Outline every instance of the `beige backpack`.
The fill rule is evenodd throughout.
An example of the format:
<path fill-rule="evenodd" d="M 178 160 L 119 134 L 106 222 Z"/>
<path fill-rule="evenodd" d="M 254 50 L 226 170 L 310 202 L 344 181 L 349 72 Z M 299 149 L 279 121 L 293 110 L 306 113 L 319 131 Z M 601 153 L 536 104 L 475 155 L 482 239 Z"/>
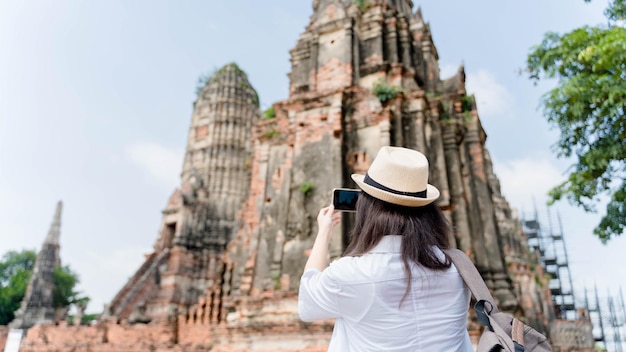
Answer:
<path fill-rule="evenodd" d="M 524 324 L 519 320 L 506 313 L 500 312 L 493 298 L 478 271 L 468 256 L 458 249 L 448 249 L 443 251 L 449 256 L 476 300 L 474 307 L 479 322 L 486 326 L 477 346 L 477 352 L 551 352 L 552 350 L 546 337 L 531 327 Z"/>

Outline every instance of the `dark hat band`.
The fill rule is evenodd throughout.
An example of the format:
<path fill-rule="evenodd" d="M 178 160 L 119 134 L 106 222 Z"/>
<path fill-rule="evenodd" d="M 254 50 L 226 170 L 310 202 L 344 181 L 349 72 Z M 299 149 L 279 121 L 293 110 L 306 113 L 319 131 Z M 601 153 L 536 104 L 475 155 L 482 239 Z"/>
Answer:
<path fill-rule="evenodd" d="M 408 196 L 412 197 L 421 198 L 427 198 L 427 192 L 426 190 L 418 192 L 404 192 L 395 190 L 387 187 L 375 181 L 366 173 L 364 179 L 364 183 L 384 191 L 398 195 Z"/>

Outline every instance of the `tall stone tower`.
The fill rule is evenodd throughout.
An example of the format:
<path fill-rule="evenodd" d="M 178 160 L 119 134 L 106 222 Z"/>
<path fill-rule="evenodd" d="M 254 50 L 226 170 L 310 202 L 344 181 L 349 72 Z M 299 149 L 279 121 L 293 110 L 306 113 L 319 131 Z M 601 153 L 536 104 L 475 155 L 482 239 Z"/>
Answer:
<path fill-rule="evenodd" d="M 241 220 L 235 216 L 248 198 L 253 154 L 252 131 L 260 115 L 258 97 L 244 72 L 235 64 L 231 63 L 216 71 L 199 90 L 192 115 L 181 179 L 181 188 L 174 191 L 165 208 L 158 238 L 154 246 L 154 252 L 147 255 L 146 260 L 112 301 L 106 313 L 119 319 L 134 322 L 145 322 L 170 318 L 192 305 L 197 303 L 223 274 L 221 255 L 234 234 L 241 226 Z"/>
<path fill-rule="evenodd" d="M 431 182 L 443 192 L 438 203 L 453 223 L 455 231 L 450 242 L 470 254 L 503 309 L 514 310 L 518 306 L 506 267 L 502 243 L 505 233 L 496 220 L 495 191 L 490 187 L 491 167 L 485 145 L 486 135 L 480 122 L 473 97 L 466 94 L 464 67 L 448 79 L 440 79 L 437 53 L 428 24 L 424 22 L 420 11 L 412 12 L 413 3 L 409 0 L 381 0 L 358 3 L 350 0 L 318 0 L 313 2 L 313 14 L 306 29 L 291 52 L 290 95 L 288 100 L 275 103 L 276 119 L 259 122 L 256 136 L 255 165 L 251 188 L 253 192 L 245 212 L 252 221 L 240 232 L 241 240 L 231 243 L 232 287 L 237 294 L 254 296 L 276 289 L 296 291 L 306 258 L 305 252 L 313 244 L 314 220 L 320 207 L 328 205 L 333 187 L 355 187 L 349 176 L 355 172 L 364 172 L 380 147 L 389 145 L 413 148 L 425 153 L 431 162 Z M 347 234 L 352 219 L 346 215 L 343 228 L 331 244 L 331 256 L 340 256 L 347 244 Z"/>
<path fill-rule="evenodd" d="M 53 303 L 54 275 L 54 269 L 61 265 L 60 258 L 60 248 L 59 244 L 62 206 L 62 202 L 58 201 L 52 223 L 47 236 L 37 257 L 30 281 L 20 307 L 15 313 L 15 318 L 9 325 L 10 327 L 23 329 L 31 327 L 39 323 L 53 321 L 55 318 L 55 308 Z"/>

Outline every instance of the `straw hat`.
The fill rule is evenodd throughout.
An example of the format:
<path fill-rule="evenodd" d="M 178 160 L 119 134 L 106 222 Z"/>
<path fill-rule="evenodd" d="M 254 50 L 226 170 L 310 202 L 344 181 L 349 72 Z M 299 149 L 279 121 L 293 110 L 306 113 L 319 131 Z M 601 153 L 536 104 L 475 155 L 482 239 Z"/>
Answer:
<path fill-rule="evenodd" d="M 365 175 L 357 174 L 352 174 L 352 178 L 363 191 L 376 198 L 389 203 L 411 207 L 424 206 L 433 202 L 439 197 L 440 193 L 438 189 L 428 183 L 429 165 L 427 158 L 421 153 L 415 150 L 398 147 L 382 147 Z"/>

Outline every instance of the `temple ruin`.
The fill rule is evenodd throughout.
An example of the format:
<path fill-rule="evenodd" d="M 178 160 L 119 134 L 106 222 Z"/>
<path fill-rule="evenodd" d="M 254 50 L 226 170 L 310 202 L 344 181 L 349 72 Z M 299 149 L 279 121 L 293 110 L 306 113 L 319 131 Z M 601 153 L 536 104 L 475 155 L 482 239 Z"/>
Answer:
<path fill-rule="evenodd" d="M 24 297 L 19 308 L 15 313 L 15 318 L 9 325 L 10 328 L 23 329 L 29 328 L 39 323 L 54 322 L 57 317 L 57 313 L 54 304 L 53 296 L 54 284 L 54 272 L 55 268 L 61 265 L 60 256 L 60 248 L 59 244 L 62 207 L 62 203 L 60 200 L 57 204 L 53 220 L 46 238 L 37 256 L 31 277 Z"/>
<path fill-rule="evenodd" d="M 555 320 L 548 282 L 536 256 L 530 251 L 519 220 L 502 195 L 485 142 L 487 137 L 481 123 L 474 98 L 466 93 L 464 66 L 449 78 L 441 79 L 437 53 L 428 24 L 411 0 L 314 0 L 310 22 L 291 51 L 289 99 L 274 103 L 269 113 L 261 115 L 258 97 L 245 73 L 233 62 L 215 72 L 198 94 L 191 120 L 180 188 L 174 191 L 163 212 L 160 231 L 151 254 L 110 303 L 96 327 L 39 325 L 29 330 L 22 351 L 121 351 L 325 351 L 334 322 L 303 323 L 297 317 L 297 293 L 301 274 L 316 233 L 316 217 L 320 208 L 330 203 L 331 189 L 338 187 L 356 188 L 349 175 L 366 170 L 380 147 L 389 145 L 413 148 L 425 153 L 430 161 L 430 182 L 442 191 L 438 204 L 454 226 L 450 242 L 470 255 L 503 310 L 511 312 L 546 334 Z M 343 253 L 354 218 L 347 213 L 331 244 L 331 258 L 337 258 Z M 480 327 L 473 320 L 467 323 L 474 342 L 480 334 Z M 570 346 L 572 351 L 591 351 L 588 345 Z"/>
<path fill-rule="evenodd" d="M 245 203 L 249 193 L 253 154 L 253 128 L 260 116 L 258 96 L 248 80 L 246 75 L 234 62 L 214 73 L 199 92 L 194 107 L 181 178 L 182 188 L 174 191 L 165 208 L 159 236 L 154 246 L 154 250 L 136 273 L 114 298 L 107 313 L 120 320 L 130 318 L 132 322 L 139 320 L 144 322 L 175 317 L 179 312 L 187 310 L 216 289 L 216 282 L 221 283 L 225 265 L 221 259 L 227 245 L 242 225 L 242 221 L 236 216 Z M 145 312 L 138 312 L 140 306 Z"/>

